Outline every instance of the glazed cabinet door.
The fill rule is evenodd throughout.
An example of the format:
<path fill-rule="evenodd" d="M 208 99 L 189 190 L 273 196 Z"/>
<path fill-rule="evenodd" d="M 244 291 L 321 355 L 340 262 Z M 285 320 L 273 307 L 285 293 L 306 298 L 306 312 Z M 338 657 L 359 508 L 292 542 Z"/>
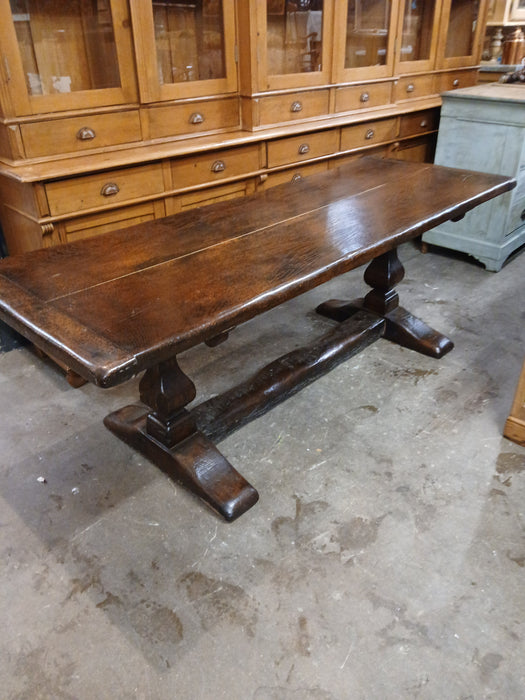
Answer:
<path fill-rule="evenodd" d="M 388 77 L 393 74 L 393 65 L 395 29 L 394 3 L 390 0 L 344 0 L 335 4 L 334 39 L 334 74 L 335 82 L 348 82 Z"/>
<path fill-rule="evenodd" d="M 197 97 L 235 92 L 237 88 L 235 15 L 234 0 L 131 0 L 130 3 L 137 61 L 141 101 L 148 103 L 183 98 Z"/>
<path fill-rule="evenodd" d="M 242 29 L 241 36 L 241 62 L 249 62 L 250 70 L 244 73 L 250 77 L 243 81 L 245 92 L 263 92 L 268 90 L 291 89 L 322 85 L 330 82 L 332 41 L 331 43 L 334 0 L 243 0 L 239 4 L 239 25 Z M 244 36 L 245 31 L 251 33 L 251 38 Z"/>
<path fill-rule="evenodd" d="M 396 72 L 402 74 L 431 71 L 435 66 L 436 54 L 438 42 L 440 16 L 442 0 L 400 0 L 399 14 L 397 30 L 396 65 Z"/>
<path fill-rule="evenodd" d="M 485 29 L 486 0 L 443 0 L 442 14 L 440 24 L 440 35 L 438 49 L 438 67 L 445 68 L 458 68 L 476 65 L 479 61 L 481 53 L 483 37 Z"/>
<path fill-rule="evenodd" d="M 2 99 L 5 116 L 18 116 L 75 109 L 79 109 L 134 102 L 137 98 L 131 31 L 126 0 L 0 0 L 0 12 L 2 19 L 0 30 Z"/>

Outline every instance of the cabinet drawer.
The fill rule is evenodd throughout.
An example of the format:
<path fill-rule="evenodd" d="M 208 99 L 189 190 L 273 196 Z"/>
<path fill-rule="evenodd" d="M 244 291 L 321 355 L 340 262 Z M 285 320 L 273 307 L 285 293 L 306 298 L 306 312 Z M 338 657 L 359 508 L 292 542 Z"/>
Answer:
<path fill-rule="evenodd" d="M 268 167 L 271 168 L 292 163 L 324 156 L 337 152 L 338 148 L 338 134 L 337 130 L 333 129 L 315 133 L 308 133 L 300 136 L 275 140 L 267 143 L 267 151 Z"/>
<path fill-rule="evenodd" d="M 433 75 L 422 75 L 403 78 L 400 78 L 397 82 L 395 90 L 396 101 L 416 99 L 434 94 L 435 90 L 434 86 L 435 82 Z"/>
<path fill-rule="evenodd" d="M 295 168 L 268 174 L 258 185 L 257 190 L 266 189 L 280 184 L 297 182 L 309 176 L 318 173 L 328 171 L 328 161 L 323 161 L 325 162 L 316 163 Z"/>
<path fill-rule="evenodd" d="M 321 116 L 329 112 L 329 90 L 318 90 L 309 92 L 303 92 L 259 98 L 254 106 L 258 109 L 258 117 L 255 121 L 259 126 L 278 123 L 297 121 Z"/>
<path fill-rule="evenodd" d="M 20 128 L 26 154 L 29 158 L 72 152 L 81 152 L 86 150 L 133 142 L 141 140 L 141 129 L 138 111 L 134 110 L 117 113 L 60 119 L 22 124 Z"/>
<path fill-rule="evenodd" d="M 61 215 L 67 213 L 108 206 L 118 203 L 162 193 L 164 189 L 163 184 L 162 168 L 160 164 L 152 164 L 143 166 L 112 171 L 46 183 L 45 188 L 51 215 Z"/>
<path fill-rule="evenodd" d="M 155 219 L 164 216 L 164 205 L 163 201 L 144 203 L 140 205 L 129 206 L 118 210 L 86 216 L 64 221 L 59 224 L 62 241 L 69 242 L 98 235 Z"/>
<path fill-rule="evenodd" d="M 436 138 L 436 134 L 429 134 L 429 135 L 408 139 L 404 141 L 397 142 L 393 144 L 389 151 L 389 157 L 399 160 L 418 162 L 423 162 L 432 163 L 434 159 Z"/>
<path fill-rule="evenodd" d="M 250 145 L 242 147 L 196 156 L 180 158 L 172 161 L 172 175 L 175 188 L 184 188 L 234 177 L 239 177 L 245 174 L 259 170 L 259 145 Z"/>
<path fill-rule="evenodd" d="M 167 210 L 167 214 L 172 214 L 189 209 L 197 208 L 218 202 L 225 201 L 245 196 L 254 192 L 255 188 L 253 179 L 249 179 L 244 181 L 238 181 L 234 183 L 220 185 L 168 198 L 166 202 Z"/>
<path fill-rule="evenodd" d="M 189 135 L 218 130 L 234 128 L 240 126 L 239 105 L 237 96 L 219 100 L 203 101 L 159 107 L 152 107 L 147 111 L 149 127 L 149 136 L 153 139 L 187 134 Z"/>
<path fill-rule="evenodd" d="M 409 114 L 402 115 L 400 123 L 400 129 L 399 134 L 400 138 L 416 135 L 436 130 L 439 124 L 439 110 L 435 109 L 429 109 L 416 112 Z"/>
<path fill-rule="evenodd" d="M 390 104 L 392 100 L 392 85 L 389 81 L 388 83 L 366 84 L 355 86 L 338 88 L 336 91 L 335 104 L 335 112 L 362 110 L 380 106 Z"/>
<path fill-rule="evenodd" d="M 398 137 L 398 118 L 389 118 L 387 119 L 374 121 L 362 124 L 344 127 L 341 132 L 341 150 L 344 151 L 373 145 L 377 143 L 393 140 Z"/>
<path fill-rule="evenodd" d="M 477 71 L 454 71 L 436 75 L 437 88 L 436 92 L 440 93 L 456 89 L 470 87 L 476 85 L 477 81 Z"/>

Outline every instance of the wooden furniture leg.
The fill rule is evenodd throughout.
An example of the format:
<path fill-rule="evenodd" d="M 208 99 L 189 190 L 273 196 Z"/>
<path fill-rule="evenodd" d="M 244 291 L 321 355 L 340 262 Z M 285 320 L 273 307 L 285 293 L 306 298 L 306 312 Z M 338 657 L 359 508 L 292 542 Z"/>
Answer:
<path fill-rule="evenodd" d="M 197 429 L 194 419 L 185 406 L 195 398 L 195 388 L 192 382 L 181 370 L 175 357 L 146 371 L 139 385 L 140 399 L 151 409 L 144 414 L 144 406 L 127 406 L 107 416 L 104 421 L 107 428 L 154 463 L 172 479 L 181 483 L 203 500 L 227 520 L 231 521 L 243 514 L 258 501 L 258 493 L 231 465 L 208 438 Z"/>
<path fill-rule="evenodd" d="M 139 385 L 140 399 L 149 408 L 145 413 L 145 406 L 135 405 L 125 407 L 107 416 L 104 421 L 107 428 L 154 463 L 174 480 L 180 482 L 200 497 L 227 520 L 235 520 L 258 501 L 257 491 L 235 470 L 214 445 L 214 441 L 223 439 L 234 431 L 278 404 L 342 362 L 382 337 L 385 322 L 376 315 L 360 309 L 350 320 L 339 325 L 311 344 L 294 350 L 263 367 L 250 378 L 229 390 L 188 410 L 186 406 L 195 398 L 195 386 L 179 367 L 176 358 L 163 362 L 146 372 Z"/>
<path fill-rule="evenodd" d="M 316 308 L 318 313 L 338 321 L 344 321 L 355 313 L 359 309 L 365 309 L 386 320 L 383 337 L 403 346 L 435 358 L 441 358 L 454 347 L 452 341 L 426 324 L 399 305 L 399 297 L 394 287 L 404 278 L 404 269 L 398 258 L 396 248 L 374 259 L 367 268 L 364 275 L 364 280 L 373 289 L 363 298 L 351 301 L 335 300 L 325 302 Z"/>

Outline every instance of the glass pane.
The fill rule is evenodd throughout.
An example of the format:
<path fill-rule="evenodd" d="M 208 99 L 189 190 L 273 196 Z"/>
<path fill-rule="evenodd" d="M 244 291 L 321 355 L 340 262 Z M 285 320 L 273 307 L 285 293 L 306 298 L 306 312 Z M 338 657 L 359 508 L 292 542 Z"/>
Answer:
<path fill-rule="evenodd" d="M 430 53 L 434 12 L 435 8 L 435 0 L 406 0 L 404 14 L 403 29 L 401 43 L 401 61 L 407 61 L 428 60 L 430 57 Z"/>
<path fill-rule="evenodd" d="M 153 7 L 159 80 L 160 84 L 166 84 L 190 81 L 224 78 L 226 75 L 222 0 L 169 0 L 162 2 L 153 2 Z"/>
<path fill-rule="evenodd" d="M 10 4 L 29 93 L 33 95 L 45 95 L 120 86 L 120 79 L 111 12 L 109 0 L 10 0 Z"/>
<path fill-rule="evenodd" d="M 445 53 L 445 57 L 468 56 L 473 54 L 473 44 L 479 10 L 479 0 L 452 0 L 450 16 Z"/>
<path fill-rule="evenodd" d="M 322 40 L 323 18 L 323 0 L 267 0 L 267 49 L 268 71 L 269 75 L 281 75 L 317 71 L 322 71 Z"/>
<path fill-rule="evenodd" d="M 389 27 L 390 5 L 390 0 L 348 0 L 348 10 L 345 61 L 345 68 L 366 67 L 386 64 L 386 59 Z"/>

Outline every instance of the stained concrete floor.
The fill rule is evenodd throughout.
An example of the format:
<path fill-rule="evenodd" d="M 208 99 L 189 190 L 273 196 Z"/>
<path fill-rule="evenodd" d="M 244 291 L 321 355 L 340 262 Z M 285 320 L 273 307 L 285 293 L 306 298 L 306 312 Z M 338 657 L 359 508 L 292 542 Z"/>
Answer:
<path fill-rule="evenodd" d="M 402 304 L 456 341 L 456 350 L 438 362 L 382 340 L 220 444 L 221 451 L 260 490 L 259 504 L 229 525 L 110 434 L 101 424 L 105 413 L 136 400 L 137 380 L 111 390 L 69 388 L 60 371 L 21 347 L 0 356 L 1 417 L 0 520 L 0 696 L 5 700 L 98 700 L 103 699 L 188 700 L 229 698 L 234 700 L 525 699 L 525 449 L 501 437 L 525 351 L 525 252 L 495 275 L 466 259 L 436 250 L 422 256 L 414 246 L 404 245 L 401 252 L 407 276 L 399 288 Z M 180 361 L 203 395 L 213 394 L 281 353 L 325 332 L 331 323 L 311 311 L 324 298 L 359 296 L 364 288 L 361 269 L 313 291 L 235 331 L 228 342 L 212 350 L 203 346 L 183 355 Z"/>

